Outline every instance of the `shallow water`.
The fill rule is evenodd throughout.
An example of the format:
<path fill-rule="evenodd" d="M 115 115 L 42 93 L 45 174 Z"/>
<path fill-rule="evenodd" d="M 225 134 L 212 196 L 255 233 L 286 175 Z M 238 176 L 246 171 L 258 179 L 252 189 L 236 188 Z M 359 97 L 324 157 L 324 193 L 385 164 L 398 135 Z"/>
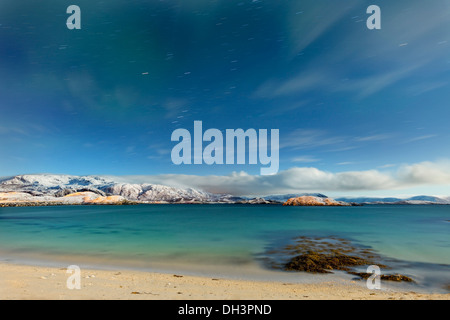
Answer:
<path fill-rule="evenodd" d="M 270 247 L 282 246 L 297 236 L 341 237 L 372 248 L 382 255 L 400 260 L 393 271 L 411 275 L 417 280 L 422 288 L 440 289 L 445 284 L 450 283 L 450 219 L 450 206 L 374 206 L 352 207 L 289 207 L 265 205 L 141 205 L 137 206 L 77 206 L 0 208 L 0 259 L 13 261 L 26 260 L 59 261 L 81 264 L 120 266 L 143 269 L 177 270 L 189 267 L 194 273 L 227 274 L 248 278 L 257 268 L 262 277 L 268 276 L 257 259 Z"/>

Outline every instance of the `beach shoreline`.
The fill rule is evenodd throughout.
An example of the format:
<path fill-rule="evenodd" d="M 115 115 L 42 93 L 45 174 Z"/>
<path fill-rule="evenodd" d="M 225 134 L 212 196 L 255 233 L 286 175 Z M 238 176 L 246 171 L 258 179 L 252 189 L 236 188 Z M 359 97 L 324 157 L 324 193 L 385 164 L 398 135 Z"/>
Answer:
<path fill-rule="evenodd" d="M 325 281 L 317 283 L 299 283 L 268 281 L 238 280 L 198 276 L 129 270 L 116 270 L 82 269 L 80 279 L 81 289 L 67 289 L 67 280 L 71 275 L 65 267 L 49 267 L 28 265 L 5 262 L 0 262 L 0 300 L 33 300 L 37 299 L 52 300 L 198 300 L 346 300 L 450 300 L 450 294 L 430 294 L 389 289 L 369 290 L 359 281 L 350 281 L 345 279 Z"/>

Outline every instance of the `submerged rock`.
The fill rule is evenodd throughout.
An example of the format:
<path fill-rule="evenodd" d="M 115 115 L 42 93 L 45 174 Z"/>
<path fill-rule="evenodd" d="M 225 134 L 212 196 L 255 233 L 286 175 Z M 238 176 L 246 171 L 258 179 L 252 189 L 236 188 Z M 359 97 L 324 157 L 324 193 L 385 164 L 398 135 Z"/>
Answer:
<path fill-rule="evenodd" d="M 396 274 L 392 275 L 380 275 L 380 279 L 382 280 L 391 281 L 402 282 L 400 281 L 409 282 L 415 282 L 413 279 L 407 276 L 399 274 Z M 370 278 L 369 277 L 373 276 L 373 273 L 357 272 L 347 272 L 350 274 L 358 276 L 362 279 L 366 280 Z"/>
<path fill-rule="evenodd" d="M 302 271 L 318 273 L 330 273 L 331 270 L 342 270 L 346 271 L 350 270 L 350 267 L 373 264 L 372 262 L 356 256 L 352 256 L 341 253 L 333 254 L 326 254 L 309 251 L 308 253 L 297 256 L 293 258 L 284 266 L 284 270 L 289 271 Z"/>

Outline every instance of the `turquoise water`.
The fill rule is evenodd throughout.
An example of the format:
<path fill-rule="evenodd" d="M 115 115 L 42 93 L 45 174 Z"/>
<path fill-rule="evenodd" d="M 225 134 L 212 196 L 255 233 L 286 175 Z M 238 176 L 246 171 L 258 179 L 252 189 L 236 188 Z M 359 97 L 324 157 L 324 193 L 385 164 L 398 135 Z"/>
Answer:
<path fill-rule="evenodd" d="M 282 245 L 297 236 L 336 236 L 346 238 L 371 247 L 383 255 L 407 262 L 402 271 L 416 272 L 418 278 L 430 283 L 434 281 L 433 275 L 446 278 L 437 282 L 449 282 L 450 246 L 450 206 L 374 206 L 352 207 L 295 207 L 247 205 L 140 205 L 136 206 L 79 206 L 0 208 L 0 257 L 4 260 L 25 259 L 59 260 L 84 263 L 136 266 L 140 268 L 188 264 L 200 270 L 204 266 L 238 267 L 257 262 L 259 257 L 267 248 Z"/>

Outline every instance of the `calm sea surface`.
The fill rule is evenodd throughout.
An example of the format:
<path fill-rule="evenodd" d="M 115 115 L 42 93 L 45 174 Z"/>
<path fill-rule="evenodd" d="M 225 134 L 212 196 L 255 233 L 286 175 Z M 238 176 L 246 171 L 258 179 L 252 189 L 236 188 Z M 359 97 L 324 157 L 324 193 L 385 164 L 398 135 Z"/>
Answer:
<path fill-rule="evenodd" d="M 0 208 L 0 260 L 6 261 L 37 260 L 82 264 L 118 266 L 166 270 L 171 267 L 175 270 L 188 266 L 198 273 L 227 273 L 239 275 L 240 269 L 244 275 L 248 266 L 265 268 L 258 260 L 268 248 L 278 248 L 298 236 L 341 237 L 372 248 L 382 255 L 399 260 L 395 271 L 415 276 L 421 286 L 438 288 L 450 283 L 450 206 L 390 206 L 336 207 L 289 207 L 265 205 L 140 205 L 136 206 L 77 206 Z"/>

